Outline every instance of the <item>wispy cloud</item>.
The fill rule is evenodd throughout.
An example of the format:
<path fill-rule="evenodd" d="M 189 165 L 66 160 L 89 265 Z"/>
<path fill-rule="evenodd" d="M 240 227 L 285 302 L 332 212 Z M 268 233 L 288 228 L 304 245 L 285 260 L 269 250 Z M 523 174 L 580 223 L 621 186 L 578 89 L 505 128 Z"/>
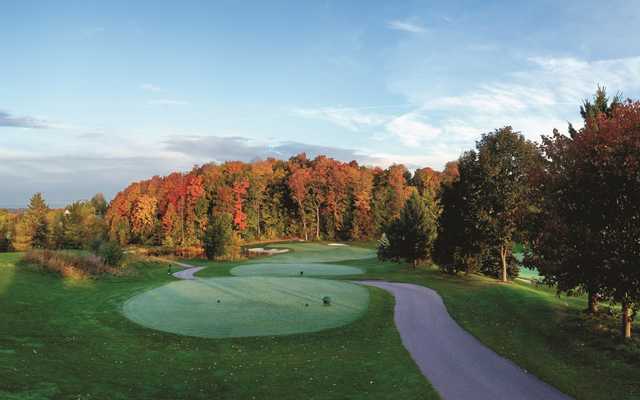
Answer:
<path fill-rule="evenodd" d="M 147 83 L 140 85 L 140 87 L 143 90 L 150 92 L 161 92 L 162 90 L 161 88 L 155 85 L 148 83 Z"/>
<path fill-rule="evenodd" d="M 48 122 L 37 118 L 25 116 L 17 117 L 19 116 L 14 116 L 9 113 L 5 111 L 0 110 L 0 127 L 16 127 L 20 128 L 41 129 L 49 128 L 50 126 Z"/>
<path fill-rule="evenodd" d="M 640 56 L 621 59 L 605 60 L 589 62 L 573 58 L 530 58 L 528 68 L 506 75 L 498 82 L 482 83 L 468 91 L 452 96 L 430 97 L 428 93 L 420 93 L 418 89 L 401 93 L 408 99 L 426 99 L 411 108 L 410 102 L 403 106 L 409 110 L 398 113 L 397 109 L 378 110 L 374 107 L 362 108 L 329 107 L 313 109 L 296 109 L 296 114 L 303 117 L 324 120 L 353 131 L 369 133 L 372 139 L 414 148 L 418 146 L 429 149 L 438 148 L 446 155 L 456 154 L 462 149 L 471 147 L 480 134 L 488 132 L 509 124 L 532 139 L 538 140 L 541 134 L 548 134 L 555 128 L 564 129 L 569 121 L 578 127 L 580 124 L 577 108 L 583 99 L 592 95 L 598 84 L 605 84 L 612 93 L 622 88 L 634 91 L 640 90 Z"/>
<path fill-rule="evenodd" d="M 428 123 L 423 116 L 416 112 L 410 112 L 394 118 L 385 126 L 388 132 L 396 136 L 405 146 L 418 146 L 423 144 L 426 142 L 434 139 L 442 133 L 442 129 L 439 128 Z"/>
<path fill-rule="evenodd" d="M 379 126 L 388 121 L 390 117 L 385 115 L 366 111 L 375 107 L 352 108 L 338 107 L 323 107 L 321 108 L 299 108 L 293 110 L 294 114 L 307 118 L 324 120 L 353 131 L 358 131 L 365 128 Z"/>
<path fill-rule="evenodd" d="M 150 100 L 149 99 L 148 104 L 153 105 L 163 105 L 167 106 L 180 105 L 188 105 L 189 103 L 190 102 L 180 100 L 170 99 L 153 99 L 155 100 Z"/>
<path fill-rule="evenodd" d="M 394 30 L 402 31 L 417 34 L 426 32 L 426 28 L 420 23 L 413 19 L 406 19 L 404 20 L 392 20 L 387 22 L 387 27 Z"/>
<path fill-rule="evenodd" d="M 299 153 L 305 153 L 310 157 L 325 155 L 344 161 L 355 160 L 364 164 L 381 165 L 386 162 L 381 158 L 373 157 L 366 153 L 352 149 L 330 146 L 325 146 L 291 141 L 267 142 L 239 136 L 216 136 L 191 135 L 187 136 L 173 136 L 164 141 L 165 150 L 170 152 L 179 153 L 193 159 L 221 162 L 230 160 L 251 161 L 258 159 L 265 159 L 271 157 L 281 159 L 287 159 Z"/>

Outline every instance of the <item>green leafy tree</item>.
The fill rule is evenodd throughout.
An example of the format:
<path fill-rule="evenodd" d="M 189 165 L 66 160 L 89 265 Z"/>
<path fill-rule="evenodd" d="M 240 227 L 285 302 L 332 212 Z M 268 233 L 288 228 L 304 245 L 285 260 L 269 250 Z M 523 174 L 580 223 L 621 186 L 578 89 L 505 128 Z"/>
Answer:
<path fill-rule="evenodd" d="M 106 213 L 108 208 L 108 204 L 105 199 L 104 195 L 101 193 L 96 193 L 98 194 L 94 195 L 90 201 L 91 204 L 94 208 L 96 215 L 98 215 L 102 217 L 104 217 Z"/>
<path fill-rule="evenodd" d="M 428 204 L 415 190 L 406 202 L 400 213 L 399 218 L 392 222 L 385 233 L 388 239 L 389 244 L 385 250 L 379 253 L 383 259 L 404 259 L 411 264 L 415 268 L 419 260 L 426 260 L 431 258 L 431 249 L 436 236 L 437 205 L 432 198 Z"/>
<path fill-rule="evenodd" d="M 102 242 L 98 248 L 97 255 L 102 258 L 105 264 L 115 267 L 120 266 L 124 258 L 124 253 L 121 247 L 117 242 L 110 241 L 108 242 Z"/>
<path fill-rule="evenodd" d="M 475 191 L 475 186 L 479 181 L 476 176 L 479 171 L 474 151 L 465 154 L 458 160 L 459 170 L 459 177 L 455 177 L 442 185 L 440 200 L 442 211 L 438 220 L 438 233 L 434 246 L 434 260 L 443 271 L 450 273 L 456 273 L 462 271 L 469 273 L 479 270 L 479 263 L 480 245 L 482 241 L 478 231 L 473 199 Z"/>
<path fill-rule="evenodd" d="M 0 252 L 6 252 L 12 250 L 12 239 L 15 234 L 15 214 L 10 213 L 4 210 L 0 210 Z"/>
<path fill-rule="evenodd" d="M 16 230 L 16 237 L 13 244 L 16 249 L 20 251 L 24 251 L 33 248 L 46 248 L 48 245 L 48 229 L 47 214 L 49 209 L 41 193 L 33 195 L 26 211 L 21 217 Z"/>
<path fill-rule="evenodd" d="M 519 133 L 508 126 L 484 135 L 476 146 L 476 158 L 478 173 L 472 178 L 477 180 L 469 200 L 473 202 L 476 222 L 482 239 L 480 255 L 484 258 L 482 266 L 484 272 L 497 276 L 504 282 L 508 282 L 509 272 L 517 274 L 512 252 L 515 237 L 522 229 L 524 218 L 528 211 L 530 197 L 529 172 L 541 163 L 542 158 L 535 144 L 527 140 Z"/>
<path fill-rule="evenodd" d="M 227 213 L 220 214 L 213 214 L 209 221 L 204 239 L 204 247 L 205 253 L 208 259 L 213 259 L 224 256 L 227 252 L 227 248 L 231 241 L 233 230 L 233 218 L 231 214 Z"/>

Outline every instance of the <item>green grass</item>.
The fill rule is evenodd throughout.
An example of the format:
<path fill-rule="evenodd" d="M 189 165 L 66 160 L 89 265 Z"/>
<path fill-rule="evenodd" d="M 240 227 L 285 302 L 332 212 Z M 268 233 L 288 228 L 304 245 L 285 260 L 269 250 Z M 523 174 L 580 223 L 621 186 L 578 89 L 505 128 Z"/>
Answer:
<path fill-rule="evenodd" d="M 249 261 L 252 262 L 268 263 L 272 262 L 281 264 L 286 263 L 327 263 L 345 260 L 366 259 L 372 259 L 376 257 L 375 251 L 371 249 L 348 245 L 349 246 L 330 246 L 328 242 L 293 242 L 291 243 L 285 243 L 271 244 L 264 247 L 271 248 L 286 248 L 292 251 L 287 253 L 271 256 L 262 257 L 256 260 Z"/>
<path fill-rule="evenodd" d="M 631 345 L 622 345 L 617 337 L 618 332 L 600 333 L 597 328 L 602 329 L 602 321 L 589 323 L 582 311 L 586 306 L 585 298 L 567 297 L 558 297 L 553 289 L 524 283 L 501 284 L 492 279 L 479 276 L 450 276 L 433 269 L 419 269 L 415 271 L 405 268 L 394 271 L 369 272 L 365 278 L 414 283 L 435 289 L 443 298 L 448 310 L 460 325 L 496 352 L 512 360 L 541 379 L 578 399 L 640 399 L 640 342 L 637 338 Z M 616 321 L 610 320 L 611 328 L 617 328 Z M 640 327 L 636 323 L 636 334 L 640 334 Z"/>
<path fill-rule="evenodd" d="M 221 277 L 174 282 L 137 295 L 125 303 L 124 311 L 128 318 L 144 326 L 168 332 L 199 337 L 218 338 L 283 335 L 316 331 L 343 326 L 363 316 L 368 307 L 369 293 L 366 288 L 355 284 L 332 280 L 308 278 L 240 277 Z M 331 297 L 331 305 L 325 306 L 322 299 L 325 295 Z"/>
<path fill-rule="evenodd" d="M 363 317 L 344 327 L 300 335 L 227 339 L 208 339 L 175 335 L 145 328 L 127 320 L 120 311 L 123 303 L 136 294 L 172 281 L 165 265 L 154 263 L 137 263 L 137 275 L 79 282 L 65 281 L 53 275 L 40 273 L 17 265 L 20 255 L 0 253 L 0 389 L 0 399 L 155 399 L 334 399 L 339 398 L 360 399 L 381 398 L 434 399 L 438 396 L 421 374 L 403 347 L 393 322 L 393 298 L 382 290 L 371 289 L 369 309 Z M 227 275 L 234 263 L 212 266 L 212 275 Z"/>
<path fill-rule="evenodd" d="M 269 263 L 247 263 L 249 264 L 240 265 L 231 269 L 230 273 L 235 276 L 301 276 L 302 271 L 302 276 L 325 277 L 344 275 L 352 275 L 363 274 L 362 270 L 357 267 L 333 264 L 321 263 L 289 263 L 285 264 Z"/>
<path fill-rule="evenodd" d="M 438 398 L 402 346 L 393 324 L 393 298 L 385 292 L 371 287 L 369 308 L 363 317 L 346 326 L 309 334 L 213 340 L 182 336 L 146 329 L 124 318 L 119 310 L 124 302 L 136 294 L 172 281 L 166 274 L 166 264 L 138 263 L 139 273 L 134 276 L 75 283 L 14 266 L 20 257 L 15 254 L 2 254 L 0 258 L 0 329 L 0 398 L 37 399 L 229 399 L 272 398 L 293 399 Z M 617 321 L 612 318 L 590 319 L 583 316 L 586 299 L 558 297 L 552 289 L 523 283 L 501 284 L 492 279 L 478 276 L 450 276 L 431 269 L 412 270 L 404 265 L 371 259 L 372 249 L 332 248 L 322 243 L 277 244 L 292 249 L 293 253 L 255 259 L 249 263 L 279 263 L 280 256 L 292 262 L 308 262 L 305 254 L 317 262 L 330 262 L 362 269 L 365 275 L 344 276 L 339 279 L 381 279 L 419 284 L 438 290 L 449 311 L 459 324 L 494 350 L 577 399 L 640 399 L 640 340 L 624 345 L 615 338 Z M 204 260 L 188 260 L 194 264 L 208 267 L 198 273 L 199 277 L 227 277 L 238 262 L 215 263 Z M 345 251 L 358 255 L 356 260 L 343 261 L 322 253 Z"/>

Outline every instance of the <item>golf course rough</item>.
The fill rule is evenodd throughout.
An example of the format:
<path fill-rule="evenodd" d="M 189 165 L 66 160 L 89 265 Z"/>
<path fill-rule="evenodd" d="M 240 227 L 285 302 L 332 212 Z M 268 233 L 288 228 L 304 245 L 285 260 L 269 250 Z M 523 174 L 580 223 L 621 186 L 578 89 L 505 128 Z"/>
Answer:
<path fill-rule="evenodd" d="M 361 317 L 368 310 L 369 294 L 367 289 L 353 283 L 321 279 L 293 277 L 254 277 L 226 277 L 174 282 L 140 294 L 128 300 L 123 307 L 124 314 L 131 320 L 146 327 L 182 335 L 210 338 L 221 338 L 284 335 L 318 331 L 345 325 Z M 331 305 L 324 305 L 322 299 L 326 296 L 331 296 Z"/>

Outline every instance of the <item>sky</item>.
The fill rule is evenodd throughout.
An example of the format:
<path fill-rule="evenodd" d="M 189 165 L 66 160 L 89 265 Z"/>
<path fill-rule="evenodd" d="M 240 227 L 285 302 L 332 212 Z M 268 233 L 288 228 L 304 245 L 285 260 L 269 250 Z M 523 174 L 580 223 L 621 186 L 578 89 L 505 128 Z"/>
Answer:
<path fill-rule="evenodd" d="M 3 1 L 0 17 L 0 207 L 23 207 L 34 192 L 42 192 L 50 205 L 59 206 L 102 192 L 109 198 L 132 182 L 207 163 L 275 157 L 285 159 L 301 152 L 385 167 L 397 162 L 412 168 L 427 166 L 439 169 L 475 144 L 480 135 L 509 124 L 533 141 L 557 128 L 564 132 L 569 121 L 580 127 L 579 106 L 601 84 L 612 94 L 620 91 L 624 97 L 640 99 L 640 3 L 633 1 L 532 1 L 525 2 L 503 1 L 199 1 L 64 1 Z"/>

